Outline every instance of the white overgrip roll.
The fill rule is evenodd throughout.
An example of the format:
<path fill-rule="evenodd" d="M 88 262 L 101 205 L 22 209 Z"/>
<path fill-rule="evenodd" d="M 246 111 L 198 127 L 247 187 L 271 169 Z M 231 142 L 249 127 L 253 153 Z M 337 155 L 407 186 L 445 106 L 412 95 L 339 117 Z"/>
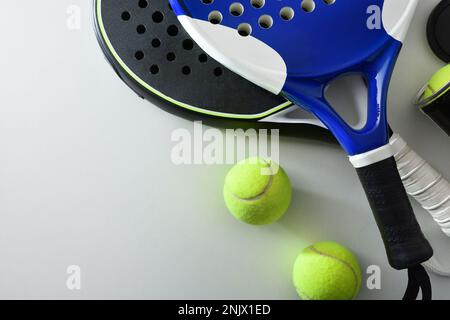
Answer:
<path fill-rule="evenodd" d="M 448 181 L 408 146 L 404 140 L 396 133 L 391 137 L 390 142 L 401 178 L 408 194 L 415 198 L 417 202 L 421 204 L 424 209 L 428 211 L 441 228 L 446 235 L 450 237 L 450 185 Z M 434 255 L 429 261 L 423 263 L 424 267 L 435 274 L 446 277 L 450 277 L 450 270 L 447 266 L 443 266 Z"/>
<path fill-rule="evenodd" d="M 450 183 L 407 145 L 405 141 L 397 134 L 394 134 L 390 141 L 399 172 L 407 193 L 416 199 L 420 203 L 422 207 L 430 213 L 433 218 L 439 225 L 447 236 L 450 236 Z"/>

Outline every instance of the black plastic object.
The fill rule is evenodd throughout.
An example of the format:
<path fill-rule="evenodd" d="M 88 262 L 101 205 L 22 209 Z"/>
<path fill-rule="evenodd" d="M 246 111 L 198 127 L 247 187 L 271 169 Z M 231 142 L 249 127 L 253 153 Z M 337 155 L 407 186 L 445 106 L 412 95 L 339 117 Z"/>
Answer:
<path fill-rule="evenodd" d="M 392 157 L 362 168 L 358 168 L 357 172 L 365 191 L 383 240 L 390 265 L 394 268 L 399 270 L 411 268 L 430 259 L 433 255 L 433 251 L 430 245 L 424 236 L 417 221 L 397 169 L 395 159 Z"/>
<path fill-rule="evenodd" d="M 430 16 L 428 21 L 427 28 L 427 33 L 428 41 L 434 53 L 442 60 L 448 64 L 450 61 L 450 0 L 442 0 L 438 5 L 433 11 Z"/>
<path fill-rule="evenodd" d="M 420 108 L 426 114 L 442 129 L 446 132 L 449 137 L 450 135 L 450 92 L 447 92 L 437 99 L 431 103 Z"/>

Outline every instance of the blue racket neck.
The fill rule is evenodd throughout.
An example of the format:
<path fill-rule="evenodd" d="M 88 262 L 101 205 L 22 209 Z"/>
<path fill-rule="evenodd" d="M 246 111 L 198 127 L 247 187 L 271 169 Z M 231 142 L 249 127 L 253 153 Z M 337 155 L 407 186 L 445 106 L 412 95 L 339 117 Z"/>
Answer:
<path fill-rule="evenodd" d="M 336 74 L 329 74 L 315 79 L 294 77 L 288 77 L 284 86 L 282 93 L 285 97 L 315 114 L 333 133 L 344 149 L 351 155 L 360 154 L 386 145 L 389 140 L 389 128 L 387 122 L 387 101 L 388 89 L 392 73 L 398 56 L 402 46 L 400 42 L 393 39 L 386 46 L 358 65 L 350 67 Z M 334 80 L 346 74 L 361 74 L 367 83 L 368 91 L 367 122 L 362 129 L 354 129 L 344 121 L 325 98 L 325 92 L 328 85 Z"/>

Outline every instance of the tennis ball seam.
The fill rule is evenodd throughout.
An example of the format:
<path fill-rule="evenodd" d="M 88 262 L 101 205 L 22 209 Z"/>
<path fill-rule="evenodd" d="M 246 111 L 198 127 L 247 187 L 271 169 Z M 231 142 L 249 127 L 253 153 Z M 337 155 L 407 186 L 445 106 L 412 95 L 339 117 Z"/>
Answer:
<path fill-rule="evenodd" d="M 227 185 L 227 188 L 231 195 L 240 201 L 249 202 L 255 201 L 260 199 L 269 191 L 271 186 L 272 186 L 274 178 L 274 174 L 269 162 L 265 161 L 267 160 L 261 160 L 264 161 L 268 166 L 269 171 L 270 169 L 269 179 L 268 183 L 262 191 L 262 192 L 252 197 L 248 198 L 242 198 L 237 195 L 231 191 L 229 187 Z"/>
<path fill-rule="evenodd" d="M 437 92 L 428 82 L 427 87 L 434 95 L 436 92 Z"/>
<path fill-rule="evenodd" d="M 353 292 L 351 296 L 351 298 L 352 300 L 355 296 L 357 292 L 358 288 L 358 277 L 355 270 L 353 268 L 348 262 L 337 257 L 324 253 L 314 247 L 314 245 L 310 247 L 311 250 L 318 254 L 328 258 L 333 259 L 341 263 L 350 269 L 354 277 L 355 282 L 354 283 L 354 287 Z"/>

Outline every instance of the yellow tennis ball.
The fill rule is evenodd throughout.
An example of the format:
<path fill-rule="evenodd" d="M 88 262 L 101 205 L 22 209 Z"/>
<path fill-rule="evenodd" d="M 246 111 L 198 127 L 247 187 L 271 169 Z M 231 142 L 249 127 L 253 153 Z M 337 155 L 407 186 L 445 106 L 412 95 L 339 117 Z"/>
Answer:
<path fill-rule="evenodd" d="M 422 99 L 426 99 L 432 96 L 450 82 L 450 64 L 446 66 L 445 66 L 435 73 L 429 81 L 427 85 L 423 94 Z M 446 91 L 450 90 L 450 88 Z M 445 92 L 441 93 L 444 94 Z"/>
<path fill-rule="evenodd" d="M 292 191 L 289 179 L 285 172 L 279 165 L 272 161 L 259 158 L 249 158 L 238 163 L 230 170 L 226 177 L 223 192 L 225 202 L 227 207 L 234 217 L 243 222 L 254 225 L 263 225 L 272 223 L 278 220 L 286 211 L 290 205 Z"/>
<path fill-rule="evenodd" d="M 351 252 L 340 244 L 333 242 L 319 242 L 303 250 L 296 259 L 293 272 L 293 282 L 299 296 L 305 300 L 350 300 L 355 298 L 359 291 L 361 283 L 361 270 L 357 260 Z"/>

